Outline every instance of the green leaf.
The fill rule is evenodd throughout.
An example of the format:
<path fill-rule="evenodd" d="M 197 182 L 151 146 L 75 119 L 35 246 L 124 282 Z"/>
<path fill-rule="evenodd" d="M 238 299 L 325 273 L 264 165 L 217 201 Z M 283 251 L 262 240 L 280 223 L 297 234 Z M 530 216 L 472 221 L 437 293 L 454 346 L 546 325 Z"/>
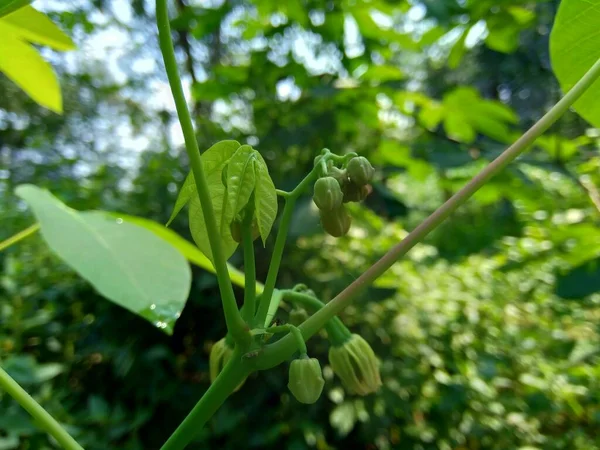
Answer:
<path fill-rule="evenodd" d="M 600 20 L 600 0 L 563 0 L 560 5 L 550 37 L 550 54 L 553 70 L 564 92 L 568 92 L 574 85 L 590 68 L 600 57 L 600 36 L 598 32 Z M 574 109 L 586 120 L 596 127 L 600 127 L 600 80 L 596 80 L 593 84 L 574 105 Z"/>
<path fill-rule="evenodd" d="M 268 171 L 266 163 L 261 155 L 257 153 L 257 157 L 254 162 L 256 177 L 256 184 L 254 198 L 255 206 L 255 210 L 259 231 L 264 245 L 271 230 L 277 214 L 278 207 L 276 189 Z"/>
<path fill-rule="evenodd" d="M 10 30 L 9 33 L 31 43 L 43 45 L 62 51 L 72 50 L 76 48 L 72 40 L 65 34 L 44 14 L 30 6 L 26 6 L 8 15 L 1 19 L 6 27 Z"/>
<path fill-rule="evenodd" d="M 444 120 L 444 128 L 448 137 L 460 142 L 471 143 L 475 140 L 476 136 L 475 131 L 468 122 L 467 123 L 461 115 L 449 113 Z"/>
<path fill-rule="evenodd" d="M 227 166 L 227 204 L 220 225 L 222 234 L 224 228 L 228 228 L 237 215 L 243 210 L 248 203 L 255 187 L 256 181 L 254 161 L 258 152 L 248 145 L 242 145 L 231 158 Z"/>
<path fill-rule="evenodd" d="M 226 259 L 230 258 L 239 244 L 233 240 L 229 226 L 221 227 L 224 217 L 224 213 L 226 209 L 226 190 L 221 181 L 220 172 L 209 179 L 209 192 L 218 229 L 223 252 Z M 189 209 L 189 226 L 194 241 L 200 250 L 213 262 L 212 252 L 202 209 L 198 195 L 191 198 Z"/>
<path fill-rule="evenodd" d="M 402 70 L 397 67 L 390 65 L 375 65 L 377 66 L 372 66 L 363 74 L 362 79 L 373 82 L 385 82 L 393 80 L 399 80 L 405 78 Z"/>
<path fill-rule="evenodd" d="M 191 282 L 191 271 L 183 255 L 169 244 L 145 228 L 113 218 L 102 211 L 78 212 L 66 206 L 48 192 L 32 185 L 21 185 L 16 190 L 16 194 L 28 203 L 40 223 L 42 236 L 52 250 L 81 276 L 88 281 L 106 298 L 152 322 L 157 327 L 170 334 L 174 324 L 184 306 L 188 296 Z"/>
<path fill-rule="evenodd" d="M 215 270 L 211 261 L 194 245 L 175 232 L 156 222 L 148 219 L 113 212 L 109 214 L 115 218 L 120 218 L 126 222 L 141 226 L 151 231 L 159 237 L 163 239 L 174 247 L 190 262 L 210 272 L 215 273 Z M 245 285 L 245 274 L 228 263 L 228 269 L 230 277 L 233 283 L 243 288 Z M 262 292 L 264 286 L 260 283 L 257 283 L 256 288 L 258 292 Z"/>
<path fill-rule="evenodd" d="M 62 98 L 58 81 L 52 68 L 39 54 L 33 47 L 19 39 L 10 33 L 11 28 L 0 19 L 0 70 L 10 79 L 22 89 L 35 101 L 41 105 L 57 113 L 62 113 Z"/>
<path fill-rule="evenodd" d="M 1 18 L 33 2 L 31 0 L 0 0 L 0 18 Z"/>
<path fill-rule="evenodd" d="M 217 171 L 220 179 L 221 173 L 231 157 L 240 146 L 239 142 L 232 140 L 224 140 L 215 144 L 203 153 L 201 157 L 204 171 L 207 179 L 211 178 Z M 197 195 L 195 180 L 191 171 L 186 178 L 181 188 L 172 213 L 168 222 L 167 226 L 171 223 L 181 210 L 190 200 L 193 196 Z"/>
<path fill-rule="evenodd" d="M 452 69 L 457 68 L 464 55 L 466 51 L 465 42 L 471 28 L 469 27 L 465 27 L 459 36 L 457 40 L 453 46 L 449 54 L 448 59 L 448 66 Z"/>

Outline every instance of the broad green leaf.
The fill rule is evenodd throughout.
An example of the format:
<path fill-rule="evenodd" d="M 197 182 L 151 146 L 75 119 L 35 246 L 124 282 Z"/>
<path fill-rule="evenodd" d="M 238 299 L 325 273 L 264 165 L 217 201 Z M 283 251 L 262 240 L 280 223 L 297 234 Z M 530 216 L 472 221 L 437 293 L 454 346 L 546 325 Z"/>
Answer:
<path fill-rule="evenodd" d="M 392 80 L 399 80 L 405 78 L 402 70 L 397 67 L 390 65 L 379 65 L 371 67 L 365 72 L 361 78 L 368 81 L 377 82 L 386 82 Z"/>
<path fill-rule="evenodd" d="M 518 49 L 519 44 L 520 28 L 516 26 L 509 26 L 504 24 L 500 27 L 489 27 L 489 33 L 485 40 L 486 45 L 491 49 L 503 53 L 512 53 Z"/>
<path fill-rule="evenodd" d="M 115 303 L 143 317 L 165 332 L 170 333 L 186 302 L 189 292 L 191 280 L 190 268 L 182 254 L 171 245 L 145 228 L 112 217 L 101 211 L 78 212 L 66 206 L 47 191 L 32 185 L 21 185 L 16 190 L 16 194 L 28 203 L 40 223 L 42 236 L 54 252 L 81 276 L 88 281 L 104 296 Z"/>
<path fill-rule="evenodd" d="M 72 50 L 76 48 L 70 37 L 65 34 L 44 14 L 30 6 L 26 6 L 0 19 L 10 29 L 10 33 L 26 41 L 47 46 L 57 50 Z"/>
<path fill-rule="evenodd" d="M 465 42 L 471 28 L 469 27 L 465 27 L 450 51 L 448 58 L 448 66 L 452 69 L 457 68 L 464 55 L 466 51 Z"/>
<path fill-rule="evenodd" d="M 461 115 L 449 113 L 444 119 L 444 128 L 448 137 L 460 142 L 471 143 L 475 140 L 476 136 L 475 130 L 464 119 Z"/>
<path fill-rule="evenodd" d="M 1 18 L 23 7 L 32 3 L 32 0 L 0 0 L 0 18 Z"/>
<path fill-rule="evenodd" d="M 41 105 L 57 113 L 62 113 L 62 98 L 59 83 L 51 66 L 39 54 L 32 46 L 20 40 L 10 33 L 11 29 L 0 18 L 0 70 L 10 79 L 22 89 L 35 101 Z"/>
<path fill-rule="evenodd" d="M 210 197 L 213 205 L 213 210 L 217 224 L 217 228 L 223 252 L 226 260 L 232 255 L 238 245 L 232 238 L 229 226 L 220 227 L 224 217 L 226 197 L 226 190 L 221 181 L 221 175 L 219 173 L 210 177 L 209 182 Z M 193 196 L 189 205 L 189 226 L 194 241 L 200 250 L 213 262 L 212 252 L 202 209 L 198 196 Z"/>
<path fill-rule="evenodd" d="M 563 0 L 560 4 L 550 38 L 550 54 L 553 70 L 564 92 L 568 92 L 600 57 L 600 35 L 598 31 L 600 27 L 600 0 Z M 596 81 L 574 105 L 574 109 L 586 120 L 596 127 L 600 127 L 600 79 Z"/>
<path fill-rule="evenodd" d="M 231 157 L 240 146 L 239 142 L 232 140 L 224 140 L 215 144 L 203 153 L 201 157 L 205 174 L 207 179 L 211 177 L 215 171 L 218 171 L 220 177 L 221 172 Z M 168 226 L 174 219 L 181 210 L 190 200 L 195 195 L 197 195 L 195 180 L 191 171 L 186 178 L 181 188 L 172 213 L 167 225 Z"/>
<path fill-rule="evenodd" d="M 227 166 L 227 204 L 221 224 L 221 232 L 223 232 L 223 228 L 228 227 L 235 218 L 245 207 L 248 203 L 255 187 L 256 181 L 254 161 L 258 152 L 248 145 L 242 145 L 231 158 Z"/>
<path fill-rule="evenodd" d="M 148 219 L 113 212 L 109 214 L 115 218 L 120 218 L 126 222 L 141 226 L 151 231 L 174 247 L 190 262 L 201 268 L 213 273 L 216 273 L 211 261 L 194 245 L 175 232 L 156 222 Z M 228 263 L 228 269 L 230 277 L 233 283 L 243 288 L 245 285 L 245 274 Z M 258 292 L 262 292 L 263 286 L 261 283 L 257 283 L 256 288 Z"/>
<path fill-rule="evenodd" d="M 259 231 L 264 245 L 269 234 L 276 217 L 278 207 L 276 190 L 273 182 L 269 174 L 266 163 L 261 155 L 257 153 L 257 157 L 254 162 L 256 175 L 256 184 L 254 197 L 255 209 Z"/>

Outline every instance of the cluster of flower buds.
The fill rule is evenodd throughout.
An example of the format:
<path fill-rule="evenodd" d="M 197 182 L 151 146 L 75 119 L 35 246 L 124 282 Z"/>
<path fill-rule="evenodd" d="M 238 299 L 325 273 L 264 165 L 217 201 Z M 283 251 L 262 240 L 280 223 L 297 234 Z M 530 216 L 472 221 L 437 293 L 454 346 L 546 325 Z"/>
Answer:
<path fill-rule="evenodd" d="M 325 231 L 332 236 L 339 237 L 346 235 L 351 227 L 351 218 L 343 204 L 350 202 L 359 202 L 365 199 L 369 192 L 369 185 L 374 173 L 374 169 L 366 158 L 355 156 L 348 161 L 346 167 L 338 168 L 332 165 L 328 170 L 327 175 L 315 181 L 313 200 L 320 212 L 321 223 Z"/>

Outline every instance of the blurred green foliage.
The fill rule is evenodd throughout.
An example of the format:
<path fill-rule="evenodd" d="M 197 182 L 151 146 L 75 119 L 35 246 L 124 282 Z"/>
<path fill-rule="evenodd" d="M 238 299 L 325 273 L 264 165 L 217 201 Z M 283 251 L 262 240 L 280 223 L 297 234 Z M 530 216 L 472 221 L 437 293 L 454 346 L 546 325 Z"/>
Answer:
<path fill-rule="evenodd" d="M 347 395 L 326 364 L 327 342 L 318 336 L 309 342 L 309 352 L 323 362 L 326 395 L 313 405 L 300 405 L 287 393 L 287 366 L 254 375 L 219 411 L 190 448 L 541 449 L 600 449 L 599 347 L 600 343 L 600 211 L 598 134 L 574 114 L 567 114 L 533 149 L 480 191 L 470 202 L 387 273 L 342 315 L 345 322 L 369 341 L 381 359 L 383 386 L 379 394 L 361 399 Z M 309 194 L 299 203 L 279 280 L 281 288 L 303 282 L 328 301 L 460 187 L 561 96 L 548 61 L 548 39 L 558 1 L 299 1 L 247 0 L 189 3 L 179 0 L 171 3 L 177 47 L 202 149 L 225 137 L 249 143 L 262 152 L 278 189 L 290 189 L 307 172 L 321 147 L 364 154 L 379 168 L 372 193 L 363 206 L 353 208 L 354 225 L 349 236 L 336 241 L 322 233 Z M 0 254 L 0 357 L 3 366 L 88 449 L 157 449 L 209 386 L 208 350 L 225 333 L 215 276 L 194 267 L 193 291 L 171 337 L 102 298 L 53 255 L 37 235 Z M 119 211 L 166 222 L 188 168 L 169 101 L 164 99 L 166 86 L 154 32 L 152 3 L 97 0 L 65 6 L 45 5 L 50 17 L 71 33 L 80 51 L 69 57 L 48 53 L 62 83 L 65 115 L 59 117 L 39 108 L 7 80 L 0 78 L 0 240 L 29 225 L 33 219 L 12 191 L 21 182 L 46 187 L 73 208 Z M 0 391 L 0 449 L 45 449 L 56 448 L 18 405 Z M 258 279 L 264 281 L 273 236 L 256 246 Z M 189 238 L 184 214 L 174 222 L 174 229 Z M 243 264 L 238 251 L 230 261 L 239 268 Z M 113 48 L 102 43 L 116 35 Z"/>

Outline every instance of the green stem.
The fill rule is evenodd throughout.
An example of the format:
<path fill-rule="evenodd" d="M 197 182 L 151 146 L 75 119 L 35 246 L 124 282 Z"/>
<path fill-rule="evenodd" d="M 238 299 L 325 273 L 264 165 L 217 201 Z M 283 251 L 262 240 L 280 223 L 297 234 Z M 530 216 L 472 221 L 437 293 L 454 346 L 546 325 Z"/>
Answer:
<path fill-rule="evenodd" d="M 160 449 L 163 450 L 180 450 L 184 448 L 189 444 L 218 409 L 233 392 L 236 388 L 249 374 L 251 370 L 244 362 L 241 356 L 240 346 L 237 346 L 230 360 L 192 410 Z"/>
<path fill-rule="evenodd" d="M 269 332 L 274 334 L 284 332 L 289 332 L 294 339 L 296 343 L 296 347 L 300 353 L 301 357 L 307 357 L 307 349 L 306 344 L 302 335 L 298 328 L 290 324 L 285 325 L 277 326 L 266 328 L 265 331 Z"/>
<path fill-rule="evenodd" d="M 83 450 L 83 447 L 78 444 L 44 408 L 40 405 L 5 371 L 0 366 L 0 386 L 24 408 L 39 424 L 47 432 L 66 450 Z"/>
<path fill-rule="evenodd" d="M 236 342 L 245 345 L 249 344 L 250 338 L 248 327 L 242 318 L 237 306 L 234 293 L 221 244 L 213 207 L 191 118 L 187 106 L 181 83 L 174 52 L 168 15 L 167 0 L 156 0 L 156 17 L 159 36 L 159 41 L 167 75 L 184 137 L 186 150 L 189 158 L 206 226 L 222 301 L 227 328 Z"/>
<path fill-rule="evenodd" d="M 345 326 L 339 317 L 335 316 L 324 325 L 332 344 L 337 346 L 342 344 L 350 338 L 351 334 L 350 330 Z M 305 306 L 315 311 L 322 309 L 326 305 L 322 301 L 310 295 L 305 294 L 289 290 L 285 290 L 283 293 L 283 300 L 296 304 Z"/>
<path fill-rule="evenodd" d="M 255 319 L 254 324 L 261 327 L 264 326 L 265 319 L 267 315 L 275 286 L 282 258 L 287 235 L 293 214 L 294 207 L 297 200 L 300 196 L 317 176 L 317 166 L 307 175 L 285 199 L 285 204 L 272 256 L 259 306 L 259 310 Z"/>
<path fill-rule="evenodd" d="M 244 301 L 242 312 L 243 317 L 248 324 L 252 320 L 256 312 L 256 277 L 255 258 L 252 231 L 252 223 L 254 215 L 252 208 L 248 208 L 246 212 L 244 220 L 242 224 L 242 238 L 243 244 L 244 266 L 245 278 Z"/>
<path fill-rule="evenodd" d="M 310 317 L 299 327 L 305 339 L 309 338 L 325 325 L 330 319 L 341 312 L 360 293 L 391 267 L 398 259 L 404 255 L 469 199 L 480 188 L 491 178 L 497 174 L 522 153 L 541 135 L 565 113 L 600 76 L 600 58 L 563 98 L 547 113 L 512 145 L 435 211 L 398 244 L 393 247 L 380 259 L 320 310 Z M 257 367 L 264 369 L 275 366 L 290 357 L 294 350 L 294 341 L 288 336 L 266 347 L 257 363 Z"/>
<path fill-rule="evenodd" d="M 8 238 L 0 243 L 0 252 L 14 244 L 26 238 L 36 232 L 40 229 L 39 223 L 36 223 Z"/>

